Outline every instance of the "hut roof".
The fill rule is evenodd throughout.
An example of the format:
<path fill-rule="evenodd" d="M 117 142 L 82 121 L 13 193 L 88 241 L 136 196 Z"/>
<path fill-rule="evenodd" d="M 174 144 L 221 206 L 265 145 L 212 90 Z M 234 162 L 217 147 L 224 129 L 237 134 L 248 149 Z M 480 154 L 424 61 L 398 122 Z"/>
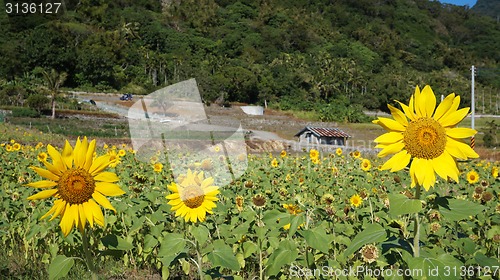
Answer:
<path fill-rule="evenodd" d="M 325 137 L 346 138 L 351 138 L 351 136 L 341 130 L 337 128 L 329 128 L 311 127 L 307 126 L 296 134 L 295 137 L 298 137 L 306 131 L 308 131 L 312 132 L 315 136 L 320 137 Z"/>

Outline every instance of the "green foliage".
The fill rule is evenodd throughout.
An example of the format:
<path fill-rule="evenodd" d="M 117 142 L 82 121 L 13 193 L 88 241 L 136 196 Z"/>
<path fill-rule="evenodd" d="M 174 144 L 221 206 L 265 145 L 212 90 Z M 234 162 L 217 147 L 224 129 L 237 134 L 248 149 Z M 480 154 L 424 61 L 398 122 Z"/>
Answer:
<path fill-rule="evenodd" d="M 26 101 L 27 106 L 31 108 L 36 110 L 39 114 L 41 111 L 41 110 L 47 108 L 50 100 L 44 95 L 42 94 L 33 94 L 28 97 Z"/>
<path fill-rule="evenodd" d="M 36 118 L 40 116 L 40 113 L 33 109 L 34 108 L 20 107 L 16 107 L 12 109 L 12 117 L 23 117 Z"/>
<path fill-rule="evenodd" d="M 105 91 L 124 90 L 139 93 L 147 93 L 161 87 L 194 77 L 198 81 L 204 101 L 211 103 L 226 93 L 226 102 L 264 103 L 264 100 L 278 102 L 282 110 L 308 110 L 313 108 L 324 111 L 319 114 L 323 120 L 364 121 L 360 107 L 344 108 L 345 112 L 337 113 L 336 101 L 341 100 L 347 104 L 358 104 L 366 109 L 387 111 L 386 104 L 396 99 L 406 100 L 416 85 L 430 84 L 444 93 L 469 91 L 470 64 L 479 65 L 485 69 L 499 68 L 500 26 L 494 19 L 478 15 L 466 7 L 442 4 L 436 1 L 370 0 L 356 1 L 340 0 L 331 5 L 329 1 L 276 1 L 256 3 L 252 1 L 174 1 L 162 5 L 160 1 L 149 0 L 112 2 L 100 0 L 85 0 L 75 4 L 67 3 L 66 14 L 59 16 L 38 15 L 33 17 L 3 16 L 0 20 L 6 31 L 0 34 L 0 51 L 5 58 L 0 63 L 0 79 L 11 81 L 28 81 L 32 79 L 25 75 L 37 67 L 69 73 L 63 87 Z M 500 86 L 500 76 L 493 72 L 479 70 L 476 87 L 478 91 L 489 90 L 489 97 L 494 97 Z M 485 113 L 497 113 L 494 105 L 485 107 Z M 484 11 L 485 4 L 481 2 L 476 6 Z M 1 102 L 13 102 L 10 98 Z M 464 104 L 470 100 L 463 98 Z"/>

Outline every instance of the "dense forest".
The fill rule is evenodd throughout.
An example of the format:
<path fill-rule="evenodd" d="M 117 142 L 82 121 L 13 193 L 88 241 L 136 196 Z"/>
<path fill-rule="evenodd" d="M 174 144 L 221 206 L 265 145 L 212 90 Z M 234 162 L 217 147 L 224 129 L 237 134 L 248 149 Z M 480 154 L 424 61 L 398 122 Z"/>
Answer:
<path fill-rule="evenodd" d="M 212 102 L 222 96 L 225 100 L 257 104 L 267 103 L 282 110 L 319 110 L 322 120 L 335 120 L 340 110 L 347 121 L 357 121 L 357 115 L 363 108 L 387 110 L 386 105 L 396 99 L 407 100 L 415 85 L 430 84 L 437 94 L 447 94 L 453 91 L 463 96 L 463 105 L 470 102 L 470 65 L 478 67 L 476 86 L 478 110 L 487 113 L 498 113 L 498 93 L 500 89 L 500 25 L 495 18 L 481 15 L 466 6 L 449 5 L 427 0 L 234 0 L 82 0 L 65 2 L 58 14 L 0 14 L 0 102 L 11 103 L 37 93 L 37 86 L 45 82 L 39 68 L 65 74 L 62 88 L 98 91 L 114 91 L 146 94 L 158 88 L 191 78 L 196 78 L 205 101 Z M 0 1 L 3 7 L 9 1 Z"/>

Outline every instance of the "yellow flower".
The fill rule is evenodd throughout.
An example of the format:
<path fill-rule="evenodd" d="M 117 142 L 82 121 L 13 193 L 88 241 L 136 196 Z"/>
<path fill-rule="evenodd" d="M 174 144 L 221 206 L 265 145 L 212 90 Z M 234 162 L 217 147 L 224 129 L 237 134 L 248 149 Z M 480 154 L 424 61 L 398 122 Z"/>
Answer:
<path fill-rule="evenodd" d="M 244 198 L 242 196 L 238 195 L 238 197 L 237 195 L 235 199 L 236 201 L 236 206 L 239 212 L 241 212 L 243 209 Z"/>
<path fill-rule="evenodd" d="M 319 151 L 315 149 L 311 149 L 309 155 L 311 160 L 312 159 L 318 159 L 319 157 Z"/>
<path fill-rule="evenodd" d="M 105 196 L 117 196 L 126 193 L 116 183 L 119 179 L 115 173 L 104 171 L 110 163 L 110 155 L 104 155 L 94 159 L 95 139 L 88 143 L 86 136 L 81 142 L 78 137 L 74 149 L 67 140 L 61 154 L 52 146 L 47 144 L 47 150 L 52 160 L 52 164 L 47 161 L 43 162 L 47 169 L 32 167 L 34 171 L 47 180 L 43 180 L 27 184 L 27 186 L 44 189 L 44 190 L 27 198 L 31 200 L 35 200 L 55 197 L 54 206 L 41 218 L 43 219 L 52 214 L 50 221 L 61 215 L 60 227 L 65 237 L 70 233 L 74 226 L 83 232 L 87 220 L 92 228 L 95 223 L 104 228 L 104 217 L 99 205 L 107 209 L 117 212 Z"/>
<path fill-rule="evenodd" d="M 218 187 L 212 185 L 215 180 L 211 177 L 204 179 L 203 172 L 197 173 L 188 169 L 185 179 L 177 185 L 176 183 L 171 183 L 167 188 L 174 193 L 165 197 L 169 200 L 168 204 L 172 206 L 171 210 L 175 212 L 175 216 L 179 216 L 184 217 L 185 221 L 190 221 L 194 223 L 198 221 L 203 222 L 205 219 L 207 213 L 213 214 L 212 209 L 217 206 L 214 202 L 218 200 L 216 196 L 219 192 Z"/>
<path fill-rule="evenodd" d="M 36 146 L 35 145 L 35 149 L 39 149 L 43 147 L 43 143 L 42 142 L 38 142 Z"/>
<path fill-rule="evenodd" d="M 37 157 L 40 162 L 43 162 L 47 160 L 47 154 L 44 152 L 40 152 L 42 153 L 39 153 Z"/>
<path fill-rule="evenodd" d="M 337 167 L 333 166 L 331 170 L 332 170 L 332 173 L 337 174 L 339 171 Z"/>
<path fill-rule="evenodd" d="M 303 212 L 299 207 L 298 205 L 290 204 L 283 204 L 283 207 L 288 210 L 288 213 L 295 216 L 302 212 Z M 291 225 L 290 223 L 283 226 L 283 229 L 288 230 L 289 230 Z M 299 225 L 298 228 L 300 228 L 305 224 L 303 223 Z"/>
<path fill-rule="evenodd" d="M 158 162 L 154 164 L 153 167 L 154 172 L 160 173 L 161 171 L 162 173 L 163 168 L 163 164 Z"/>
<path fill-rule="evenodd" d="M 218 153 L 218 151 L 219 153 L 221 149 L 219 145 L 218 145 L 213 148 L 214 152 Z"/>
<path fill-rule="evenodd" d="M 17 151 L 21 149 L 21 145 L 18 143 L 14 143 L 12 147 L 13 151 Z"/>
<path fill-rule="evenodd" d="M 126 155 L 126 151 L 124 149 L 120 149 L 118 153 L 119 156 L 122 157 Z"/>
<path fill-rule="evenodd" d="M 362 170 L 365 171 L 369 171 L 371 168 L 371 164 L 370 160 L 366 159 L 363 159 L 360 165 Z"/>
<path fill-rule="evenodd" d="M 458 128 L 454 127 L 469 113 L 469 108 L 458 109 L 460 98 L 453 93 L 449 95 L 436 107 L 436 98 L 430 86 L 425 86 L 421 92 L 417 85 L 408 106 L 399 102 L 404 112 L 388 104 L 388 106 L 394 119 L 380 117 L 373 122 L 390 131 L 373 140 L 378 144 L 375 148 L 383 148 L 377 156 L 382 157 L 392 154 L 396 154 L 382 166 L 383 171 L 389 169 L 393 172 L 403 169 L 413 160 L 410 167 L 411 184 L 413 188 L 417 183 L 428 190 L 436 182 L 435 172 L 446 181 L 449 177 L 458 182 L 459 171 L 454 158 L 462 159 L 477 158 L 478 154 L 468 145 L 458 140 L 462 138 L 468 138 L 476 134 L 475 130 L 467 128 Z"/>
<path fill-rule="evenodd" d="M 336 154 L 339 156 L 341 156 L 343 151 L 342 150 L 340 147 L 336 149 Z"/>
<path fill-rule="evenodd" d="M 351 196 L 350 201 L 351 205 L 355 207 L 359 207 L 362 203 L 362 199 L 358 194 L 354 194 L 356 195 Z"/>
<path fill-rule="evenodd" d="M 11 139 L 10 142 L 12 144 L 16 143 L 17 142 L 13 139 Z"/>
<path fill-rule="evenodd" d="M 110 156 L 110 162 L 109 167 L 115 168 L 120 162 L 120 158 L 115 149 L 111 149 L 113 150 L 108 150 L 107 154 Z"/>
<path fill-rule="evenodd" d="M 499 170 L 497 166 L 493 166 L 492 169 L 491 173 L 493 178 L 497 178 L 499 173 Z"/>
<path fill-rule="evenodd" d="M 8 143 L 5 147 L 5 148 L 7 152 L 11 152 L 13 150 L 11 145 L 9 144 Z"/>
<path fill-rule="evenodd" d="M 357 150 L 353 152 L 352 156 L 355 158 L 360 158 L 361 157 L 361 153 Z"/>
<path fill-rule="evenodd" d="M 467 173 L 466 178 L 467 176 L 467 182 L 468 180 L 469 184 L 474 184 L 478 182 L 479 181 L 479 177 L 478 173 L 474 171 L 471 171 Z"/>
<path fill-rule="evenodd" d="M 274 167 L 278 167 L 278 162 L 276 158 L 274 158 L 271 163 L 271 166 Z"/>
<path fill-rule="evenodd" d="M 316 165 L 321 163 L 321 160 L 318 158 L 312 158 L 311 160 L 313 164 L 317 164 Z"/>
<path fill-rule="evenodd" d="M 284 150 L 282 150 L 280 154 L 281 157 L 283 158 L 287 156 L 287 152 Z"/>

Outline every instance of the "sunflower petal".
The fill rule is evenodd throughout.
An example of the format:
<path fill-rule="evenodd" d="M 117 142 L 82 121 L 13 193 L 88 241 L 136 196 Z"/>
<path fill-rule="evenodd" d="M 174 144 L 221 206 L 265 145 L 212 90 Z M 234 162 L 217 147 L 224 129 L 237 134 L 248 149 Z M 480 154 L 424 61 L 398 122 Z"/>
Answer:
<path fill-rule="evenodd" d="M 425 100 L 421 100 L 424 99 L 424 96 L 422 96 L 421 92 L 418 86 L 416 86 L 415 91 L 413 95 L 414 99 L 413 100 L 413 107 L 417 117 L 424 117 L 425 111 Z M 424 104 L 424 106 L 421 106 L 421 104 Z"/>
<path fill-rule="evenodd" d="M 86 218 L 89 223 L 90 227 L 93 228 L 94 226 L 93 216 L 93 212 L 91 206 L 90 206 L 88 201 L 82 204 L 83 211 L 86 213 Z"/>
<path fill-rule="evenodd" d="M 109 166 L 110 162 L 110 156 L 108 155 L 102 155 L 94 160 L 89 170 L 89 173 L 93 176 L 95 176 Z"/>
<path fill-rule="evenodd" d="M 88 146 L 87 136 L 86 138 L 85 136 L 82 142 L 79 138 L 78 138 L 74 151 L 74 162 L 77 167 L 79 167 L 84 168 Z"/>
<path fill-rule="evenodd" d="M 95 185 L 95 190 L 106 196 L 117 196 L 125 194 L 125 190 L 124 192 L 117 184 L 106 182 L 96 182 Z"/>
<path fill-rule="evenodd" d="M 476 130 L 468 128 L 451 128 L 453 129 L 448 129 L 446 132 L 448 136 L 456 139 L 465 138 L 467 138 L 475 135 L 477 132 Z"/>
<path fill-rule="evenodd" d="M 33 182 L 26 184 L 26 186 L 37 188 L 50 188 L 56 186 L 57 186 L 58 183 L 53 181 L 45 180 L 41 180 L 43 181 Z"/>
<path fill-rule="evenodd" d="M 395 172 L 400 170 L 406 167 L 410 161 L 411 157 L 412 156 L 405 151 L 407 150 L 403 150 L 396 154 L 390 159 L 386 162 L 384 164 L 381 169 L 384 170 L 391 169 L 390 172 Z"/>
<path fill-rule="evenodd" d="M 425 178 L 426 174 L 426 169 L 424 160 L 419 158 L 414 158 L 414 162 L 413 163 L 415 166 L 415 176 L 419 185 L 423 185 Z"/>
<path fill-rule="evenodd" d="M 457 158 L 465 160 L 469 158 L 478 158 L 479 156 L 470 146 L 464 143 L 458 141 L 452 138 L 448 137 L 445 149 L 447 151 L 453 156 Z"/>
<path fill-rule="evenodd" d="M 455 99 L 455 94 L 453 93 L 451 94 L 450 94 L 445 98 L 443 100 L 438 106 L 433 117 L 435 119 L 433 120 L 439 121 L 439 120 L 451 107 L 453 103 L 454 97 Z"/>
<path fill-rule="evenodd" d="M 113 183 L 119 181 L 119 177 L 113 172 L 101 172 L 94 177 L 94 180 L 99 181 Z"/>
<path fill-rule="evenodd" d="M 87 219 L 86 216 L 85 209 L 83 206 L 83 204 L 78 204 L 78 215 L 79 213 L 78 222 L 78 227 L 81 231 L 84 230 L 86 223 Z"/>
<path fill-rule="evenodd" d="M 78 215 L 78 209 L 76 204 L 72 204 L 74 205 L 69 205 L 69 207 L 66 207 L 66 210 L 60 222 L 60 227 L 64 235 L 65 236 L 66 236 L 70 233 L 73 228 L 75 220 L 75 217 L 79 216 Z"/>
<path fill-rule="evenodd" d="M 411 186 L 412 188 L 415 187 L 418 182 L 417 183 L 417 178 L 415 174 L 416 173 L 416 169 L 417 165 L 416 162 L 417 158 L 414 158 L 410 166 L 410 176 L 412 180 L 411 182 Z"/>
<path fill-rule="evenodd" d="M 410 107 L 403 103 L 396 100 L 400 105 L 402 107 L 403 111 L 408 118 L 413 121 L 417 119 L 414 113 L 410 108 Z"/>
<path fill-rule="evenodd" d="M 469 107 L 467 107 L 456 111 L 443 117 L 439 122 L 443 127 L 455 126 L 457 124 L 464 119 L 467 115 L 469 111 Z"/>
<path fill-rule="evenodd" d="M 389 105 L 387 105 L 394 119 L 399 123 L 404 126 L 406 126 L 408 125 L 408 121 L 404 113 L 400 110 L 388 104 Z"/>
<path fill-rule="evenodd" d="M 47 151 L 50 156 L 52 159 L 52 164 L 58 172 L 54 174 L 60 175 L 63 171 L 67 170 L 66 166 L 61 155 L 52 145 L 48 144 L 47 147 Z"/>
<path fill-rule="evenodd" d="M 66 164 L 67 168 L 72 168 L 73 160 L 73 149 L 67 139 L 65 142 L 65 145 L 61 155 L 63 159 L 65 164 Z"/>
<path fill-rule="evenodd" d="M 93 221 L 102 227 L 106 226 L 105 225 L 104 221 L 104 217 L 100 207 L 98 205 L 94 200 L 90 199 L 88 202 L 88 206 L 89 206 L 92 212 Z"/>
<path fill-rule="evenodd" d="M 432 159 L 432 164 L 433 168 L 438 175 L 445 180 L 448 180 L 448 176 L 449 177 L 458 182 L 458 176 L 459 172 L 456 166 L 455 162 L 449 153 L 445 151 L 439 157 Z"/>
<path fill-rule="evenodd" d="M 404 148 L 405 144 L 402 142 L 396 142 L 398 143 L 391 144 L 386 146 L 383 150 L 379 152 L 378 157 L 384 157 L 390 154 L 394 154 L 400 151 Z"/>
<path fill-rule="evenodd" d="M 47 190 L 44 190 L 38 193 L 27 198 L 29 200 L 34 200 L 45 199 L 52 196 L 58 192 L 58 189 L 51 189 Z"/>
<path fill-rule="evenodd" d="M 60 177 L 53 173 L 48 170 L 37 167 L 31 167 L 32 171 L 33 170 L 40 175 L 40 176 L 50 180 L 57 181 L 58 181 Z"/>
<path fill-rule="evenodd" d="M 378 120 L 378 124 L 382 126 L 388 130 L 393 131 L 397 131 L 401 132 L 405 131 L 405 127 L 403 125 L 396 121 L 392 119 L 381 117 L 379 117 Z"/>
<path fill-rule="evenodd" d="M 89 143 L 86 154 L 84 169 L 86 170 L 90 170 L 89 169 L 92 164 L 95 151 L 96 142 L 95 139 Z"/>
<path fill-rule="evenodd" d="M 53 203 L 56 204 L 57 202 L 57 207 L 54 212 L 52 216 L 49 220 L 50 221 L 54 220 L 57 217 L 63 213 L 65 213 L 64 212 L 66 208 L 67 202 L 61 199 L 57 200 Z M 58 202 L 59 200 L 59 204 Z"/>
<path fill-rule="evenodd" d="M 58 205 L 59 204 L 54 203 L 54 204 L 49 211 L 44 214 L 40 219 L 40 220 L 44 219 L 50 215 L 50 214 L 54 213 Z"/>
<path fill-rule="evenodd" d="M 442 117 L 441 117 L 439 122 L 441 123 L 442 120 L 452 113 L 456 112 L 460 104 L 460 96 L 455 96 L 451 105 L 449 109 L 444 113 Z"/>
<path fill-rule="evenodd" d="M 424 180 L 422 185 L 426 191 L 429 191 L 430 187 L 434 186 L 436 180 L 435 175 L 435 174 L 431 160 L 423 159 L 421 159 L 421 164 L 419 165 L 423 168 L 423 172 L 425 172 L 425 175 Z"/>
<path fill-rule="evenodd" d="M 375 139 L 374 142 L 378 143 L 391 144 L 398 142 L 402 140 L 403 140 L 403 133 L 399 132 L 387 132 L 389 133 L 385 133 Z"/>
<path fill-rule="evenodd" d="M 43 161 L 43 163 L 47 170 L 54 174 L 58 176 L 61 176 L 63 172 L 61 172 L 67 169 L 62 170 L 50 163 L 46 161 Z M 65 164 L 63 164 L 64 166 L 65 168 Z"/>
<path fill-rule="evenodd" d="M 105 196 L 98 192 L 94 192 L 92 195 L 92 198 L 98 202 L 101 206 L 107 209 L 113 210 L 116 214 L 116 209 L 113 207 L 109 201 Z"/>
<path fill-rule="evenodd" d="M 423 103 L 419 105 L 423 107 L 422 108 L 424 112 L 426 117 L 431 117 L 436 107 L 436 98 L 430 86 L 426 85 L 423 89 L 421 93 L 422 98 L 421 100 Z"/>

